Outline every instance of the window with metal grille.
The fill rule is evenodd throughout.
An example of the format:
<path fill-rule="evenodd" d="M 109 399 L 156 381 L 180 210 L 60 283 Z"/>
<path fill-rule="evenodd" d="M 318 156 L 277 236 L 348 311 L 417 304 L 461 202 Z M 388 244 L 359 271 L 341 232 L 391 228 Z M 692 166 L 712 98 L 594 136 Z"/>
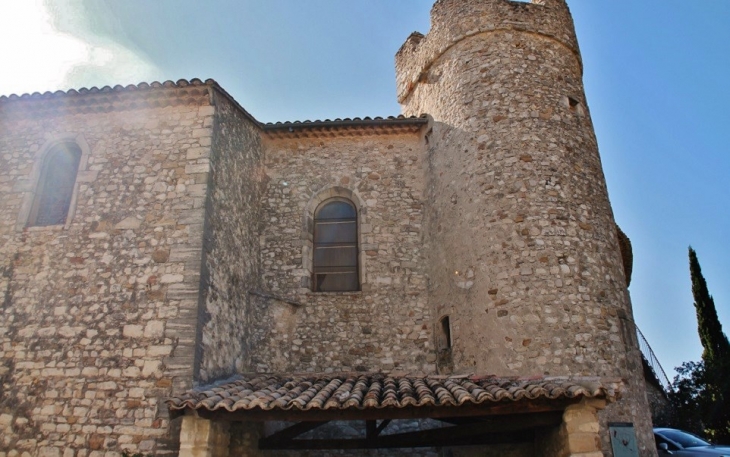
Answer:
<path fill-rule="evenodd" d="M 34 226 L 64 225 L 66 222 L 72 198 L 82 150 L 75 143 L 62 143 L 52 148 L 47 155 L 42 168 L 34 202 L 32 207 L 28 225 Z"/>
<path fill-rule="evenodd" d="M 358 256 L 358 238 L 357 211 L 353 203 L 347 200 L 338 198 L 325 201 L 316 209 L 314 217 L 313 272 L 314 291 L 320 292 L 359 291 Z"/>

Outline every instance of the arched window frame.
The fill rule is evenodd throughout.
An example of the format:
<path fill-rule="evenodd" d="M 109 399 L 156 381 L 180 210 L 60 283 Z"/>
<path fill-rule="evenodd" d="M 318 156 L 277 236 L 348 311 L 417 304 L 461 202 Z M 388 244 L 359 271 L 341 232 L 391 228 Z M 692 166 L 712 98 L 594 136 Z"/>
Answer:
<path fill-rule="evenodd" d="M 365 257 L 363 253 L 363 247 L 365 243 L 364 234 L 367 223 L 367 212 L 362 203 L 362 199 L 352 190 L 338 186 L 334 186 L 319 191 L 309 201 L 306 206 L 303 219 L 302 232 L 303 245 L 302 252 L 303 274 L 301 286 L 309 291 L 319 293 L 351 293 L 361 291 L 367 284 L 367 278 L 365 274 Z M 326 201 L 337 199 L 345 200 L 352 204 L 355 208 L 357 216 L 357 265 L 359 290 L 336 292 L 317 292 L 314 282 L 314 264 L 313 260 L 314 250 L 315 211 Z"/>
<path fill-rule="evenodd" d="M 337 197 L 323 201 L 315 211 L 314 223 L 313 260 L 313 277 L 312 281 L 314 292 L 348 292 L 360 290 L 358 265 L 359 259 L 357 224 L 357 210 L 354 204 L 347 199 Z M 346 209 L 347 213 L 352 212 L 352 214 L 338 218 L 327 218 L 322 216 L 322 212 L 335 207 Z M 328 286 L 320 286 L 320 280 L 335 281 Z M 317 264 L 317 259 L 320 254 L 321 262 L 336 262 L 333 264 Z M 326 240 L 317 241 L 323 232 L 327 236 Z M 349 284 L 341 283 L 346 280 Z M 343 240 L 342 235 L 347 235 Z"/>
<path fill-rule="evenodd" d="M 34 157 L 32 170 L 27 180 L 19 182 L 18 187 L 24 195 L 16 225 L 16 230 L 21 231 L 27 229 L 48 229 L 69 228 L 75 214 L 79 188 L 80 183 L 93 181 L 96 173 L 87 171 L 90 152 L 90 147 L 82 134 L 69 133 L 52 136 L 40 147 Z M 45 177 L 48 160 L 55 151 L 57 147 L 64 144 L 75 144 L 81 152 L 79 162 L 74 181 L 70 204 L 63 224 L 43 226 L 36 226 L 33 213 L 44 184 L 43 180 Z"/>

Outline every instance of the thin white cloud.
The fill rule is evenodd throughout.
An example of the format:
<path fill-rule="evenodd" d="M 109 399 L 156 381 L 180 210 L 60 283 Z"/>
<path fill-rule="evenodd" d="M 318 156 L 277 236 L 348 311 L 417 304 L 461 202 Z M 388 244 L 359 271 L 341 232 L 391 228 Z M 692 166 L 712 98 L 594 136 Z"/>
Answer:
<path fill-rule="evenodd" d="M 85 8 L 81 0 L 56 0 L 49 2 L 38 0 L 8 1 L 3 5 L 4 11 L 0 18 L 0 41 L 5 44 L 0 47 L 0 94 L 52 91 L 72 88 L 134 83 L 152 79 L 159 73 L 158 69 L 121 37 L 115 37 L 107 25 L 114 19 L 110 16 L 103 18 L 104 9 L 94 8 L 93 12 Z"/>

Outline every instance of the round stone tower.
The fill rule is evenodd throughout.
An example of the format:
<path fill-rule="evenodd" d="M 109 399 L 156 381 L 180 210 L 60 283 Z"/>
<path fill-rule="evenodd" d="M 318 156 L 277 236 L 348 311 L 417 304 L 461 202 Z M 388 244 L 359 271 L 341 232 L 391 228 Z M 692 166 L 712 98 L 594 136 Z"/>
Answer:
<path fill-rule="evenodd" d="M 433 125 L 428 141 L 426 249 L 429 257 L 430 300 L 434 310 L 439 371 L 445 372 L 527 376 L 590 376 L 625 379 L 624 399 L 603 412 L 603 421 L 634 422 L 644 455 L 652 455 L 653 439 L 631 309 L 616 230 L 582 82 L 582 62 L 569 9 L 564 0 L 535 0 L 531 3 L 503 0 L 440 0 L 433 6 L 429 35 L 412 34 L 396 55 L 397 93 L 405 115 L 432 115 Z"/>

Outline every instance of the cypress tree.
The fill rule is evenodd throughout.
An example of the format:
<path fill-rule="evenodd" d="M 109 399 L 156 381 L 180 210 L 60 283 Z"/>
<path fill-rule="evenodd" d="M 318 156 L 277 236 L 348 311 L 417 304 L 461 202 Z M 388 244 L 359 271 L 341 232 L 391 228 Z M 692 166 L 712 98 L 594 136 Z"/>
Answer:
<path fill-rule="evenodd" d="M 692 289 L 698 324 L 698 333 L 704 350 L 702 357 L 706 367 L 710 369 L 727 363 L 730 358 L 730 343 L 727 337 L 723 332 L 721 323 L 718 318 L 713 298 L 709 293 L 705 279 L 702 274 L 699 262 L 695 251 L 689 246 L 689 255 Z"/>
<path fill-rule="evenodd" d="M 687 419 L 696 418 L 693 425 L 699 425 L 703 434 L 716 443 L 730 443 L 730 342 L 722 330 L 713 299 L 709 292 L 695 252 L 690 246 L 689 254 L 692 289 L 698 324 L 698 333 L 703 347 L 702 362 L 698 364 L 685 364 L 675 382 L 676 391 L 674 396 L 677 413 L 686 415 Z"/>

